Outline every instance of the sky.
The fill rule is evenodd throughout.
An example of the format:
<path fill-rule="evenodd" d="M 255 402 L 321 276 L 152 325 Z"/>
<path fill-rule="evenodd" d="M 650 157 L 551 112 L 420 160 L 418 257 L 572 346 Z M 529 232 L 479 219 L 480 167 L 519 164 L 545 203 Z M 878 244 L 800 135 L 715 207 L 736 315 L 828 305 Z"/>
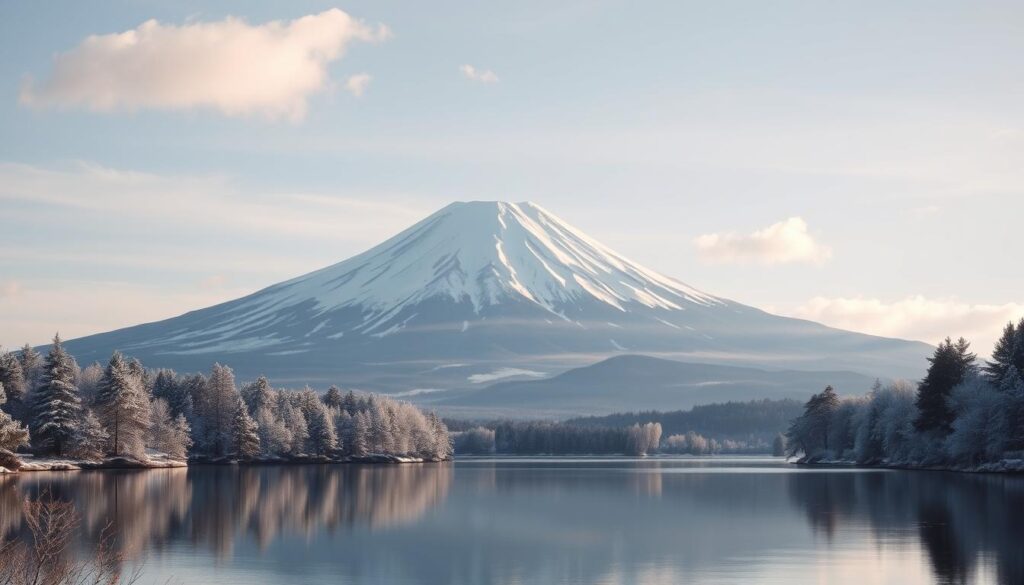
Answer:
<path fill-rule="evenodd" d="M 243 295 L 358 253 L 455 200 L 533 200 L 634 261 L 712 293 L 772 311 L 858 331 L 933 342 L 962 334 L 985 356 L 1006 321 L 1024 316 L 1024 274 L 1018 266 L 1024 201 L 1024 9 L 1020 2 L 574 2 L 226 2 L 113 0 L 99 4 L 69 1 L 0 3 L 0 345 L 43 344 L 58 330 L 67 339 L 171 316 Z"/>

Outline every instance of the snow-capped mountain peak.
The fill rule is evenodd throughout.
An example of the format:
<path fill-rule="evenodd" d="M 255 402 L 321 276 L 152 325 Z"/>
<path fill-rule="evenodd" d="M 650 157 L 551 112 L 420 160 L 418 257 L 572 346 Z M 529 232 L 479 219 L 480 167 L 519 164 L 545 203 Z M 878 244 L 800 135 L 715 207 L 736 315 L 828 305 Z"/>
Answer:
<path fill-rule="evenodd" d="M 717 298 L 645 268 L 613 252 L 543 208 L 531 202 L 518 203 L 474 201 L 451 204 L 363 254 L 268 289 L 259 302 L 281 306 L 315 299 L 318 311 L 326 312 L 343 307 L 359 306 L 367 311 L 368 322 L 429 298 L 440 297 L 456 302 L 470 301 L 476 311 L 512 298 L 530 302 L 557 313 L 562 305 L 586 298 L 626 311 L 631 304 L 675 310 L 692 303 L 706 305 L 720 302 Z"/>

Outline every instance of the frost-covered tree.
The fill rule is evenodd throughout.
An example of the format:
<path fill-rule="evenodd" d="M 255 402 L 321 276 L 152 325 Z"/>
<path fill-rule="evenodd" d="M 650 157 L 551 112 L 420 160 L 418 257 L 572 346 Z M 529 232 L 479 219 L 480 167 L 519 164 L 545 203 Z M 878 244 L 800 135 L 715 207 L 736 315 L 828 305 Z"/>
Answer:
<path fill-rule="evenodd" d="M 430 412 L 426 417 L 431 438 L 430 443 L 433 451 L 428 454 L 437 459 L 450 459 L 453 453 L 453 446 L 447 428 L 441 419 L 434 412 Z"/>
<path fill-rule="evenodd" d="M 138 367 L 131 366 L 133 362 L 126 361 L 121 353 L 115 352 L 108 363 L 96 393 L 93 405 L 97 416 L 109 436 L 107 452 L 114 456 L 127 455 L 138 458 L 144 458 L 147 434 L 150 427 L 150 400 Z"/>
<path fill-rule="evenodd" d="M 16 420 L 24 420 L 25 415 L 24 410 L 26 394 L 26 387 L 25 376 L 20 362 L 14 354 L 0 349 L 0 383 L 6 391 L 6 403 L 2 405 L 2 410 Z"/>
<path fill-rule="evenodd" d="M 94 400 L 106 368 L 97 362 L 90 365 L 80 371 L 76 383 L 79 389 L 81 399 L 83 404 L 92 404 Z"/>
<path fill-rule="evenodd" d="M 329 408 L 336 411 L 340 410 L 342 407 L 343 398 L 340 389 L 336 386 L 332 385 L 323 396 L 323 403 Z"/>
<path fill-rule="evenodd" d="M 256 380 L 245 385 L 241 392 L 243 398 L 250 413 L 254 414 L 266 407 L 268 407 L 274 402 L 274 391 L 268 380 L 265 376 L 260 376 Z"/>
<path fill-rule="evenodd" d="M 237 406 L 240 400 L 240 395 L 235 385 L 235 378 L 231 368 L 217 363 L 212 368 L 210 377 L 199 391 L 198 396 L 194 395 L 196 416 L 199 420 L 199 435 L 197 443 L 205 454 L 216 457 L 227 455 L 233 448 L 233 432 Z"/>
<path fill-rule="evenodd" d="M 30 345 L 27 342 L 21 349 L 19 355 L 19 359 L 26 384 L 26 393 L 30 394 L 42 380 L 44 363 L 41 355 Z"/>
<path fill-rule="evenodd" d="M 292 455 L 301 455 L 305 453 L 306 448 L 309 437 L 308 422 L 301 409 L 285 399 L 281 408 L 283 421 L 291 437 L 291 445 L 289 451 Z"/>
<path fill-rule="evenodd" d="M 975 355 L 968 350 L 970 345 L 963 337 L 954 342 L 948 336 L 936 349 L 933 356 L 929 358 L 930 365 L 924 379 L 919 384 L 916 403 L 919 412 L 914 427 L 921 432 L 932 432 L 940 436 L 948 435 L 952 430 L 952 424 L 956 416 L 949 404 L 949 398 L 953 389 L 962 382 L 974 369 Z"/>
<path fill-rule="evenodd" d="M 171 459 L 183 460 L 187 458 L 187 452 L 192 443 L 190 428 L 183 414 L 174 415 L 167 402 L 162 398 L 154 398 L 151 407 L 151 418 L 152 422 L 149 432 L 148 446 L 167 455 Z"/>
<path fill-rule="evenodd" d="M 369 452 L 370 419 L 368 415 L 365 411 L 359 411 L 354 416 L 353 431 L 350 450 L 352 455 L 358 457 L 366 456 Z"/>
<path fill-rule="evenodd" d="M 281 456 L 290 453 L 292 442 L 292 436 L 283 419 L 275 415 L 270 406 L 264 406 L 257 411 L 254 418 L 258 426 L 258 432 L 260 440 L 261 453 L 270 456 Z"/>
<path fill-rule="evenodd" d="M 247 409 L 243 401 L 239 399 L 236 404 L 232 425 L 232 456 L 241 459 L 250 459 L 260 454 L 260 442 L 257 424 L 248 413 Z"/>
<path fill-rule="evenodd" d="M 169 409 L 169 414 L 172 419 L 182 416 L 187 420 L 191 420 L 194 415 L 194 405 L 191 391 L 186 381 L 176 374 L 173 370 L 162 369 L 157 372 L 153 382 L 153 397 L 165 400 Z"/>
<path fill-rule="evenodd" d="M 773 439 L 772 450 L 772 455 L 778 457 L 785 456 L 786 452 L 786 439 L 784 434 L 780 433 Z"/>
<path fill-rule="evenodd" d="M 310 451 L 317 455 L 328 455 L 337 449 L 337 438 L 332 413 L 324 403 L 317 403 L 310 416 L 308 424 Z"/>
<path fill-rule="evenodd" d="M 31 407 L 33 412 L 30 434 L 35 447 L 39 452 L 61 456 L 66 454 L 74 436 L 78 424 L 81 419 L 81 406 L 77 388 L 74 383 L 77 367 L 72 357 L 65 350 L 57 334 L 43 365 L 41 380 L 33 395 Z"/>
<path fill-rule="evenodd" d="M 0 452 L 6 451 L 0 459 L 9 459 L 10 453 L 21 447 L 29 445 L 29 430 L 5 412 L 0 409 Z M 7 400 L 4 386 L 0 382 L 0 405 L 4 405 Z M 0 465 L 4 465 L 1 460 Z"/>
<path fill-rule="evenodd" d="M 83 419 L 76 429 L 73 444 L 69 453 L 73 458 L 81 460 L 97 460 L 103 457 L 109 440 L 109 436 L 92 410 L 84 409 Z"/>

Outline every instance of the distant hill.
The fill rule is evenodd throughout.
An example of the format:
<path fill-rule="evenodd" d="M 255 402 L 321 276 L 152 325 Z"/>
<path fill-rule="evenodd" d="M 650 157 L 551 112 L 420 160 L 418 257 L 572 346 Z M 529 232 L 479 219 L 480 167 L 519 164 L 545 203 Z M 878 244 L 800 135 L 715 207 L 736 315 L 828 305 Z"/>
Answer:
<path fill-rule="evenodd" d="M 593 427 L 621 427 L 639 423 L 656 422 L 662 425 L 663 437 L 692 431 L 711 439 L 740 441 L 769 445 L 777 434 L 785 431 L 792 420 L 803 413 L 804 401 L 789 399 L 774 400 L 764 399 L 744 402 L 732 402 L 698 405 L 688 410 L 631 412 L 592 417 L 581 417 L 564 421 L 569 424 Z"/>
<path fill-rule="evenodd" d="M 626 355 L 610 358 L 589 366 L 573 369 L 547 379 L 500 382 L 482 389 L 438 399 L 432 406 L 452 415 L 500 416 L 524 413 L 535 416 L 568 417 L 583 415 L 600 415 L 633 411 L 638 409 L 670 411 L 688 408 L 701 404 L 760 399 L 791 399 L 802 403 L 813 393 L 831 385 L 848 393 L 863 393 L 869 390 L 875 379 L 861 374 L 845 371 L 816 371 L 772 370 L 683 362 L 636 355 Z"/>

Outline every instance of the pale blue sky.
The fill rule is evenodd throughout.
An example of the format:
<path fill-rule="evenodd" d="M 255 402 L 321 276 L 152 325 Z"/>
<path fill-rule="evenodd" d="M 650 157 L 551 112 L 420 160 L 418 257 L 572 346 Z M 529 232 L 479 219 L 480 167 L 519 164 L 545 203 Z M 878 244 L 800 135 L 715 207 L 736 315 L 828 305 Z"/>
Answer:
<path fill-rule="evenodd" d="M 1024 9 L 1019 2 L 515 2 L 132 2 L 4 2 L 0 15 L 0 344 L 42 343 L 57 329 L 71 337 L 173 315 L 239 295 L 355 254 L 454 199 L 534 200 L 619 252 L 708 292 L 780 312 L 865 331 L 934 341 L 945 334 L 972 336 L 984 354 L 1001 323 L 1024 312 L 1024 278 L 1016 266 L 1024 204 Z M 145 105 L 96 112 L 71 98 L 18 100 L 29 76 L 38 89 L 53 75 L 56 56 L 79 48 L 87 36 L 126 32 L 150 19 L 187 29 L 237 16 L 253 27 L 322 13 L 331 8 L 391 30 L 391 37 L 347 44 L 345 53 L 328 61 L 325 82 L 306 92 L 304 115 Z M 759 238 L 742 237 L 794 217 L 802 218 L 808 234 L 768 230 Z M 359 98 L 345 90 L 346 79 L 366 72 L 371 80 Z M 459 70 L 465 64 L 495 74 L 494 83 L 470 79 Z M 716 254 L 697 249 L 698 236 L 718 233 Z M 64 72 L 79 87 L 94 87 L 90 72 Z"/>

